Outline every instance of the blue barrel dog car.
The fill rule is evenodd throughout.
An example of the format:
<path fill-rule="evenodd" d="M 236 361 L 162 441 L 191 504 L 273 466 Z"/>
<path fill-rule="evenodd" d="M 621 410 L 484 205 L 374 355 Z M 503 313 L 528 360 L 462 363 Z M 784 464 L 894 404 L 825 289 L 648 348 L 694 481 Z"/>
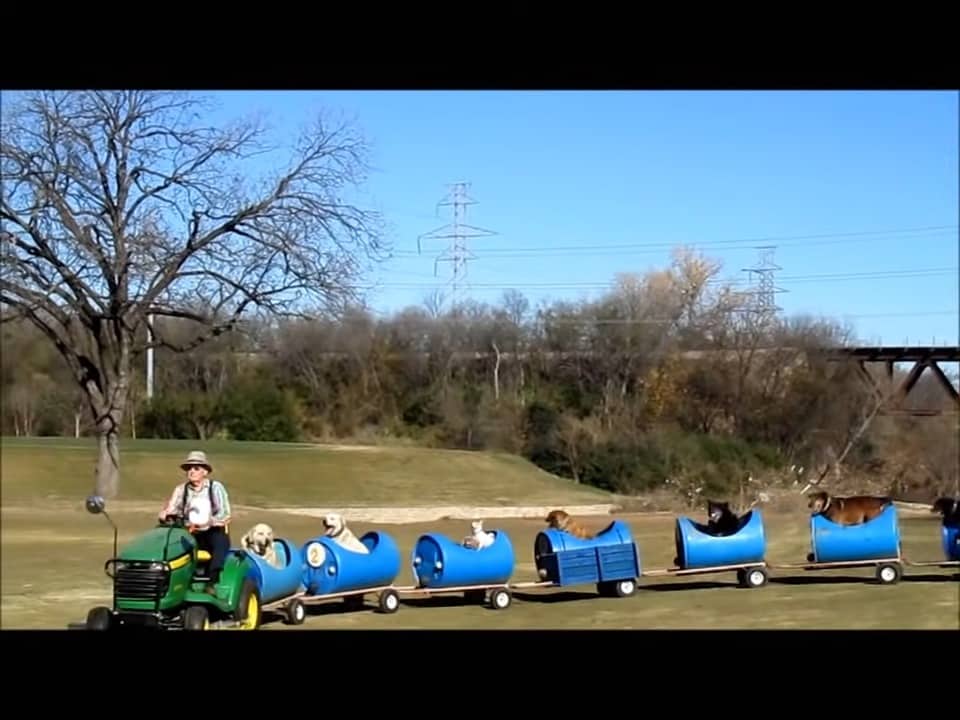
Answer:
<path fill-rule="evenodd" d="M 882 584 L 896 583 L 901 576 L 901 540 L 897 508 L 892 504 L 888 504 L 881 513 L 869 521 L 856 525 L 844 525 L 833 522 L 821 514 L 811 515 L 810 526 L 812 552 L 808 560 L 816 565 L 829 566 L 873 564 L 877 566 L 877 576 Z"/>
<path fill-rule="evenodd" d="M 691 574 L 736 569 L 739 582 L 747 587 L 760 587 L 767 582 L 767 573 L 765 569 L 766 537 L 762 514 L 758 509 L 746 511 L 739 519 L 739 525 L 736 531 L 728 535 L 715 535 L 704 525 L 684 516 L 678 517 L 675 526 L 676 561 L 679 571 L 691 571 L 679 574 Z"/>
<path fill-rule="evenodd" d="M 285 538 L 277 538 L 273 542 L 277 562 L 276 566 L 258 553 L 245 550 L 241 551 L 253 562 L 250 573 L 259 588 L 263 604 L 262 610 L 266 611 L 283 606 L 286 623 L 298 625 L 304 622 L 305 616 L 305 608 L 299 597 L 305 589 L 303 580 L 305 567 L 304 556 L 301 549 Z"/>
<path fill-rule="evenodd" d="M 947 561 L 952 562 L 960 561 L 960 526 L 941 525 L 942 547 Z"/>
<path fill-rule="evenodd" d="M 635 593 L 641 570 L 639 552 L 628 525 L 622 521 L 616 520 L 593 538 L 582 539 L 556 528 L 548 528 L 539 532 L 535 540 L 534 550 L 535 562 L 539 577 L 542 581 L 561 586 L 596 583 L 600 595 L 625 597 Z"/>
<path fill-rule="evenodd" d="M 361 596 L 368 593 L 379 592 L 379 609 L 390 614 L 399 608 L 399 597 L 392 585 L 400 572 L 402 559 L 397 543 L 389 534 L 381 531 L 369 531 L 359 539 L 369 552 L 363 553 L 345 547 L 326 535 L 317 536 L 308 540 L 303 546 L 305 562 L 303 581 L 306 591 L 304 599 L 307 604 L 336 597 Z"/>
<path fill-rule="evenodd" d="M 467 598 L 484 597 L 489 589 L 489 604 L 495 609 L 504 609 L 510 605 L 511 597 L 507 584 L 514 571 L 515 563 L 515 554 L 509 535 L 503 530 L 494 529 L 487 532 L 494 536 L 492 544 L 482 548 L 468 547 L 439 533 L 427 533 L 420 536 L 415 544 L 411 559 L 416 585 L 407 591 L 429 595 L 444 592 L 464 592 Z"/>

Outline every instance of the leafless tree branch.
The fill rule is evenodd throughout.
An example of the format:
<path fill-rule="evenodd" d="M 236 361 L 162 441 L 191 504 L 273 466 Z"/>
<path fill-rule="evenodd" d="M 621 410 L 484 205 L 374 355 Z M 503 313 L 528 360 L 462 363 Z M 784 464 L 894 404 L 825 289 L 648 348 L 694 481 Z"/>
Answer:
<path fill-rule="evenodd" d="M 365 260 L 377 261 L 383 251 L 380 217 L 345 201 L 346 192 L 364 180 L 366 144 L 351 126 L 321 118 L 302 136 L 281 172 L 259 179 L 252 161 L 276 150 L 265 144 L 262 125 L 244 121 L 220 128 L 200 124 L 201 101 L 178 93 L 131 91 L 29 93 L 17 107 L 5 108 L 0 141 L 0 258 L 0 300 L 5 307 L 28 317 L 55 341 L 76 375 L 104 432 L 119 424 L 129 383 L 129 360 L 146 346 L 141 330 L 149 313 L 203 320 L 192 341 L 172 343 L 159 339 L 156 344 L 187 351 L 234 327 L 249 311 L 300 316 L 336 313 L 357 301 Z M 210 308 L 202 317 L 193 312 L 198 305 Z"/>

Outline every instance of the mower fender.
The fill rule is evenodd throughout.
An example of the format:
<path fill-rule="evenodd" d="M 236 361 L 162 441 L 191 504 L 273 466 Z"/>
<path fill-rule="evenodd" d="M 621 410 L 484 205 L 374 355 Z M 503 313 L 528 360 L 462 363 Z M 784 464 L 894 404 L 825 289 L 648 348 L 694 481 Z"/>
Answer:
<path fill-rule="evenodd" d="M 216 587 L 216 596 L 209 595 L 201 589 L 189 591 L 185 600 L 190 603 L 196 603 L 211 604 L 228 613 L 233 612 L 237 607 L 244 582 L 249 576 L 257 584 L 256 568 L 243 552 L 232 550 L 228 556 Z"/>

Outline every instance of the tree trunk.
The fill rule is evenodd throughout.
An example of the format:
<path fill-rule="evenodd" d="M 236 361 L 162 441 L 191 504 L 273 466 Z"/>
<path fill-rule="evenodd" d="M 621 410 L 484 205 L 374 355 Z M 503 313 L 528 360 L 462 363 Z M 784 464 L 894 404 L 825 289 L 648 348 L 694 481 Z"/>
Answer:
<path fill-rule="evenodd" d="M 105 498 L 113 498 L 117 496 L 119 488 L 119 438 L 117 430 L 120 418 L 106 420 L 98 426 L 98 458 L 96 468 L 96 478 L 95 493 Z"/>
<path fill-rule="evenodd" d="M 119 439 L 129 394 L 129 352 L 124 351 L 113 366 L 103 376 L 105 381 L 102 387 L 93 382 L 88 381 L 85 388 L 94 418 L 98 444 L 98 455 L 95 473 L 95 493 L 107 499 L 115 498 L 119 494 L 120 474 Z"/>
<path fill-rule="evenodd" d="M 496 355 L 496 358 L 493 373 L 495 396 L 495 401 L 499 401 L 500 392 L 499 385 L 499 371 L 501 360 L 501 354 L 495 341 L 491 343 Z"/>

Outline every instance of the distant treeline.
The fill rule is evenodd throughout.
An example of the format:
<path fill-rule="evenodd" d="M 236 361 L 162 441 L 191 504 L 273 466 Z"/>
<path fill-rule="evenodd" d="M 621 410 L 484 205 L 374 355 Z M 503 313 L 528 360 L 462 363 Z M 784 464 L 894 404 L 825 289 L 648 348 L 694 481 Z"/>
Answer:
<path fill-rule="evenodd" d="M 468 303 L 444 312 L 437 297 L 383 319 L 357 308 L 341 320 L 255 322 L 183 354 L 156 350 L 154 401 L 145 399 L 146 360 L 141 354 L 124 425 L 124 436 L 285 441 L 307 439 L 378 442 L 403 440 L 433 447 L 501 450 L 525 456 L 544 469 L 580 482 L 627 494 L 671 486 L 682 492 L 730 492 L 747 476 L 800 465 L 813 472 L 845 451 L 875 403 L 855 364 L 831 361 L 817 350 L 844 343 L 850 331 L 829 320 L 806 318 L 769 320 L 744 310 L 747 299 L 714 281 L 718 266 L 693 255 L 679 254 L 670 268 L 643 276 L 620 276 L 611 291 L 594 302 L 555 302 L 534 309 L 520 293 L 510 291 L 495 305 Z M 29 324 L 13 321 L 2 325 L 3 434 L 8 435 L 88 435 L 91 429 L 89 411 L 50 342 Z M 844 459 L 844 466 L 868 470 L 887 481 L 891 490 L 931 493 L 952 488 L 957 476 L 957 423 L 946 416 L 938 418 L 877 418 Z M 942 390 L 926 378 L 910 395 L 930 407 L 947 401 Z M 189 322 L 166 320 L 164 337 L 189 338 Z"/>

